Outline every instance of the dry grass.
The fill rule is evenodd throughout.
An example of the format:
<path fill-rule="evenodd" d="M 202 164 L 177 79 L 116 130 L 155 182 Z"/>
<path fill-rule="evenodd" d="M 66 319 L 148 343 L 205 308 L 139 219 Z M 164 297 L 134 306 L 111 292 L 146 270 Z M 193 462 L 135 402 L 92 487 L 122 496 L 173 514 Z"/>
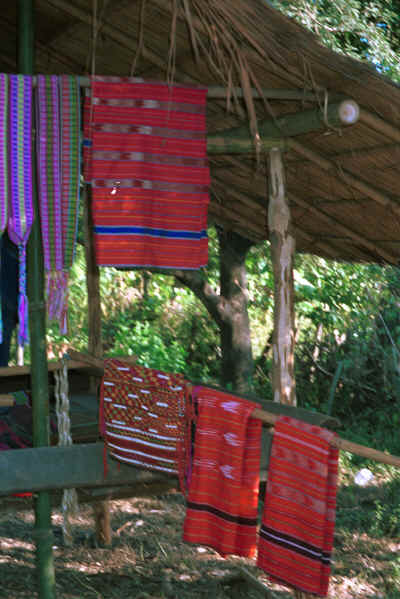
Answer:
<path fill-rule="evenodd" d="M 244 567 L 262 581 L 262 573 L 248 560 L 239 558 L 223 559 L 212 550 L 184 544 L 181 539 L 184 505 L 181 495 L 173 493 L 161 498 L 139 498 L 112 502 L 112 526 L 114 533 L 112 550 L 93 547 L 92 537 L 93 525 L 92 509 L 88 506 L 82 506 L 79 517 L 74 520 L 74 547 L 68 548 L 62 545 L 60 512 L 54 512 L 53 519 L 55 542 L 54 549 L 58 599 L 114 599 L 128 596 L 136 599 L 189 598 L 256 598 L 261 596 L 257 590 L 248 587 L 240 576 L 240 568 Z M 400 550 L 400 543 L 392 539 L 374 539 L 337 528 L 335 545 L 335 564 L 329 597 L 337 599 L 393 599 L 400 596 L 390 582 L 396 580 L 394 555 Z M 0 515 L 0 597 L 10 599 L 30 599 L 37 596 L 35 581 L 35 550 L 33 540 L 33 512 L 27 509 L 18 511 L 2 511 Z M 274 591 L 274 596 L 283 599 L 290 596 L 283 588 L 269 585 Z M 22 504 L 30 506 L 30 500 L 22 500 Z"/>

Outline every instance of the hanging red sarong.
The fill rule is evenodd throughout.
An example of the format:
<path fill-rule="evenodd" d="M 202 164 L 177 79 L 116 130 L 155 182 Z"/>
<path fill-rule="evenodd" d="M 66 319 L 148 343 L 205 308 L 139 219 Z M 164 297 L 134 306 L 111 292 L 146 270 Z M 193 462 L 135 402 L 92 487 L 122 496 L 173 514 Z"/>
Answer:
<path fill-rule="evenodd" d="M 258 405 L 223 392 L 203 387 L 198 387 L 192 390 L 197 402 L 198 414 L 197 419 L 192 473 L 187 502 L 187 508 L 183 537 L 185 541 L 210 546 L 223 555 L 232 554 L 248 557 L 254 557 L 256 549 L 256 533 L 260 459 L 261 421 L 249 417 Z"/>
<path fill-rule="evenodd" d="M 328 590 L 330 569 L 330 558 L 333 544 L 338 464 L 338 450 L 328 443 L 335 433 L 314 425 L 283 416 L 275 425 L 269 466 L 266 496 L 262 524 L 260 531 L 257 565 L 268 573 L 274 581 L 292 586 L 305 592 L 325 596 Z"/>

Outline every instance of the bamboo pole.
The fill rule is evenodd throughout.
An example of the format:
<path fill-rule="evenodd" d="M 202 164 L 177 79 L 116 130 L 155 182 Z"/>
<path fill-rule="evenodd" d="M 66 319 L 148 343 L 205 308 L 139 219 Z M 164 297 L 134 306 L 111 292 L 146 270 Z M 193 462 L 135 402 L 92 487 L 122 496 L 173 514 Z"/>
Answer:
<path fill-rule="evenodd" d="M 331 445 L 343 451 L 347 451 L 356 455 L 400 468 L 400 457 L 396 456 L 362 445 L 352 442 L 338 436 L 333 438 L 330 442 Z M 281 415 L 257 408 L 252 413 L 252 417 L 260 420 L 264 423 L 272 426 L 277 422 Z"/>
<path fill-rule="evenodd" d="M 224 138 L 224 131 L 217 135 L 211 135 L 207 136 L 207 154 L 233 154 L 254 153 L 255 151 L 254 140 L 249 135 L 249 131 L 244 139 L 238 136 L 232 138 L 228 137 Z M 263 138 L 260 142 L 260 151 L 267 151 L 275 147 L 279 147 L 283 150 L 287 150 L 287 145 L 285 139 Z"/>
<path fill-rule="evenodd" d="M 86 277 L 88 300 L 88 349 L 90 354 L 100 362 L 103 354 L 101 326 L 102 322 L 101 312 L 100 289 L 100 272 L 96 262 L 95 255 L 94 241 L 92 233 L 92 216 L 90 198 L 91 191 L 87 185 L 84 200 L 84 221 L 85 243 L 86 273 Z M 104 500 L 94 504 L 93 509 L 95 524 L 95 532 L 97 543 L 101 546 L 111 547 L 112 537 L 109 502 Z M 90 385 L 92 390 L 97 392 L 98 388 L 99 379 L 92 377 Z"/>
<path fill-rule="evenodd" d="M 260 121 L 258 127 L 261 140 L 269 138 L 275 138 L 280 139 L 284 137 L 289 137 L 294 135 L 298 135 L 331 127 L 338 127 L 352 125 L 356 123 L 359 117 L 359 108 L 356 102 L 350 99 L 347 99 L 340 102 L 329 104 L 325 113 L 319 108 L 298 112 L 268 120 Z M 250 136 L 249 127 L 246 123 L 246 125 L 219 132 L 219 136 L 224 139 L 233 138 L 247 138 Z"/>
<path fill-rule="evenodd" d="M 259 91 L 253 88 L 250 92 L 254 99 L 268 99 L 306 101 L 318 101 L 318 96 L 313 92 L 303 90 L 274 88 L 264 88 Z M 239 98 L 244 98 L 244 93 L 241 87 L 235 87 L 229 88 L 221 86 L 209 86 L 207 89 L 207 97 L 214 99 L 223 99 L 228 97 L 228 95 L 233 95 Z M 86 88 L 90 87 L 90 77 L 86 76 L 78 76 L 79 87 Z M 60 56 L 51 49 L 51 53 L 61 62 L 69 59 Z M 38 44 L 38 47 L 45 50 L 47 48 L 42 44 Z M 33 79 L 33 85 L 36 86 L 36 76 Z M 69 65 L 73 64 L 77 67 L 76 63 L 68 62 Z M 11 59 L 8 59 L 10 63 L 11 65 Z"/>
<path fill-rule="evenodd" d="M 28 284 L 30 341 L 32 374 L 31 378 L 32 386 L 32 397 L 33 443 L 34 447 L 48 446 L 50 441 L 49 428 L 49 403 L 46 343 L 45 305 L 44 300 L 44 269 L 39 216 L 38 201 L 36 186 L 34 180 L 34 205 L 35 217 L 28 245 Z M 37 564 L 39 595 L 39 599 L 53 599 L 55 595 L 55 577 L 52 547 L 53 543 L 53 536 L 51 522 L 51 514 L 50 495 L 46 490 L 37 494 L 34 503 L 35 519 L 36 554 Z M 18 0 L 18 68 L 21 73 L 32 75 L 34 70 L 34 0 Z"/>

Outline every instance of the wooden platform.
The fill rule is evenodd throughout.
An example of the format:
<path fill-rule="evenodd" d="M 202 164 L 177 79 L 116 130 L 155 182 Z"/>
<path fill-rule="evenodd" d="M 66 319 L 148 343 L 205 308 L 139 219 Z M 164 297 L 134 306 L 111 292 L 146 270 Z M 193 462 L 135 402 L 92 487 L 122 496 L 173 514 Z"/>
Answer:
<path fill-rule="evenodd" d="M 0 496 L 29 491 L 35 492 L 47 490 L 60 490 L 66 488 L 77 488 L 84 489 L 107 488 L 111 495 L 114 489 L 121 486 L 135 486 L 139 484 L 170 483 L 175 484 L 175 477 L 128 466 L 109 458 L 104 451 L 104 444 L 101 442 L 89 444 L 78 444 L 67 447 L 44 447 L 4 451 L 0 451 Z"/>

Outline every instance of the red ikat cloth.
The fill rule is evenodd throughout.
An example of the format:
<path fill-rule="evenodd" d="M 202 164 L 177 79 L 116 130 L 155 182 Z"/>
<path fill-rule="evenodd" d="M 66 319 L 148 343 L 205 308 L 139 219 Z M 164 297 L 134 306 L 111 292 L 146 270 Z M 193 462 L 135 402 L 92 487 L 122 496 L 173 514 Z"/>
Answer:
<path fill-rule="evenodd" d="M 338 465 L 338 450 L 330 445 L 330 441 L 335 434 L 323 428 L 284 416 L 275 425 L 270 459 L 265 503 L 261 529 L 260 529 L 257 565 L 269 574 L 273 580 L 322 597 L 327 595 L 329 582 L 331 553 L 333 545 Z"/>
<path fill-rule="evenodd" d="M 183 539 L 188 542 L 210 546 L 223 555 L 232 554 L 248 557 L 255 557 L 257 539 L 256 532 L 260 459 L 261 421 L 251 418 L 251 414 L 258 405 L 226 393 L 204 387 L 193 388 L 193 395 L 198 410 L 192 471 L 189 489 Z"/>

